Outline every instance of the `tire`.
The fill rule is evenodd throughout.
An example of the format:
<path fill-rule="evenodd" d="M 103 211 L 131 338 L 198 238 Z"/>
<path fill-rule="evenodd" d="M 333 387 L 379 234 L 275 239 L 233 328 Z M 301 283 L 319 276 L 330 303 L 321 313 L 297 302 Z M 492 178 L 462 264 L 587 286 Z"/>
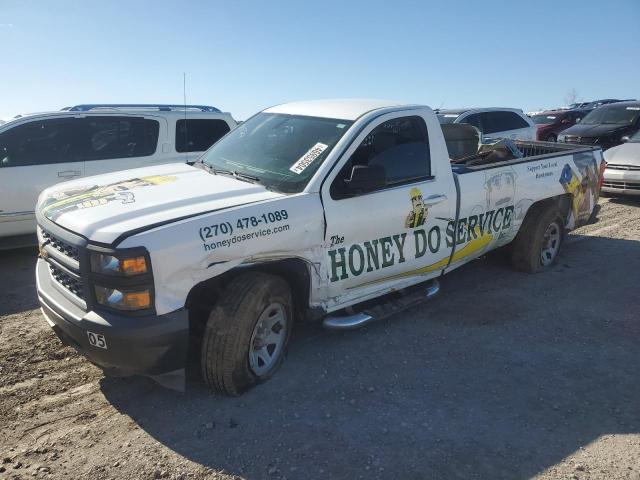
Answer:
<path fill-rule="evenodd" d="M 248 272 L 233 279 L 221 294 L 220 299 L 210 312 L 202 340 L 201 361 L 202 376 L 210 388 L 216 392 L 228 395 L 238 395 L 255 385 L 268 379 L 276 372 L 284 359 L 293 321 L 292 297 L 289 284 L 280 277 L 260 272 Z M 269 331 L 259 327 L 259 321 L 264 326 L 279 318 L 280 328 L 275 323 Z M 261 349 L 254 348 L 261 344 L 265 344 Z"/>
<path fill-rule="evenodd" d="M 557 137 L 556 135 L 552 133 L 553 134 L 548 135 L 546 139 L 547 142 L 555 142 L 557 141 Z"/>
<path fill-rule="evenodd" d="M 520 229 L 513 243 L 511 254 L 511 262 L 513 267 L 518 270 L 530 273 L 537 273 L 548 269 L 556 263 L 564 238 L 564 228 L 565 222 L 558 208 L 554 205 L 533 206 L 526 216 Z M 553 242 L 553 247 L 549 244 Z"/>

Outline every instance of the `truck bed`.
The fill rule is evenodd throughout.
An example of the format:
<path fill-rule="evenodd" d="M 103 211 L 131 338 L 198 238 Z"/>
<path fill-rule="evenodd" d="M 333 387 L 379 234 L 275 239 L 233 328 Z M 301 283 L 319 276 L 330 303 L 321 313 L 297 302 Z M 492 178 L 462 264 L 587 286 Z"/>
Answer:
<path fill-rule="evenodd" d="M 458 159 L 451 159 L 451 165 L 454 173 L 460 174 L 521 163 L 585 152 L 592 152 L 600 147 L 580 146 L 548 142 L 523 141 L 517 140 L 508 140 L 514 146 L 522 153 L 521 157 L 514 156 L 504 145 L 499 143 L 494 145 L 482 145 L 476 154 Z"/>
<path fill-rule="evenodd" d="M 466 124 L 443 124 L 441 127 L 449 155 L 453 171 L 458 174 L 526 162 L 595 150 L 600 147 L 580 146 L 558 143 L 504 139 L 491 144 L 482 144 L 480 131 L 476 127 Z"/>

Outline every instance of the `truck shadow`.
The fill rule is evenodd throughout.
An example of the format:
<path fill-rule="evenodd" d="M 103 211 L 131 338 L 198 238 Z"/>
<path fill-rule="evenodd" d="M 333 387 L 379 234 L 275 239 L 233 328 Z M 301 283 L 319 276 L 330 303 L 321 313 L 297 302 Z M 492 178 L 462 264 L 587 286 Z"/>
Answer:
<path fill-rule="evenodd" d="M 35 278 L 35 266 L 38 253 L 36 248 L 31 247 L 16 249 L 0 251 L 0 290 L 2 294 L 0 298 L 0 317 L 33 309 L 38 307 Z M 33 294 L 25 294 L 25 291 L 31 291 Z"/>
<path fill-rule="evenodd" d="M 609 202 L 623 205 L 640 207 L 640 197 L 632 196 L 618 196 L 610 195 Z"/>
<path fill-rule="evenodd" d="M 640 433 L 640 385 L 638 381 L 640 326 L 636 316 L 640 308 L 640 242 L 571 235 L 571 248 L 566 249 L 557 266 L 545 274 L 525 275 L 506 268 L 500 254 L 476 261 L 442 278 L 442 294 L 432 301 L 356 332 L 328 333 L 316 326 L 301 327 L 294 335 L 286 363 L 272 380 L 235 399 L 214 396 L 199 381 L 191 381 L 186 394 L 167 391 L 144 379 L 102 379 L 102 393 L 119 411 L 130 416 L 150 435 L 179 454 L 204 466 L 249 478 L 376 478 L 394 475 L 400 478 L 530 478 L 606 434 Z"/>

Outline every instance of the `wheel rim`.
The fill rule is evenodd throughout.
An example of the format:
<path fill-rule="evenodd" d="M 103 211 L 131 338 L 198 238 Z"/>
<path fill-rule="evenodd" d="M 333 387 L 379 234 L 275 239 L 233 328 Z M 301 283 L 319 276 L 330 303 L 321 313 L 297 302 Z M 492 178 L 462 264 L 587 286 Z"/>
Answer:
<path fill-rule="evenodd" d="M 555 135 L 550 135 L 547 139 L 548 142 L 556 142 L 556 138 Z"/>
<path fill-rule="evenodd" d="M 559 249 L 561 238 L 561 231 L 559 225 L 554 222 L 548 226 L 543 238 L 540 256 L 541 263 L 544 267 L 550 265 L 554 260 L 557 255 Z"/>
<path fill-rule="evenodd" d="M 278 362 L 283 350 L 287 334 L 288 325 L 286 312 L 284 307 L 281 303 L 274 302 L 265 308 L 259 317 L 253 331 L 250 344 L 249 357 L 249 361 L 250 367 L 254 374 L 259 376 L 263 376 L 269 372 Z"/>

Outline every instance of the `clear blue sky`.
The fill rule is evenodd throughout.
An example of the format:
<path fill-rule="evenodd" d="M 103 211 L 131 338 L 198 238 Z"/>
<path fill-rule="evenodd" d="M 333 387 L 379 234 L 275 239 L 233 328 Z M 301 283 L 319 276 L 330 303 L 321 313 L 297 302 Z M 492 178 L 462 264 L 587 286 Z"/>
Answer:
<path fill-rule="evenodd" d="M 242 119 L 270 105 L 300 99 L 348 97 L 383 98 L 439 106 L 512 106 L 527 110 L 562 105 L 568 91 L 575 88 L 580 99 L 616 98 L 640 98 L 640 0 L 576 1 L 504 1 L 482 0 L 417 1 L 279 0 L 214 2 L 112 1 L 52 1 L 0 0 L 0 118 L 17 113 L 53 109 L 84 102 L 145 102 L 182 103 L 182 74 L 187 73 L 187 102 L 213 104 Z"/>

